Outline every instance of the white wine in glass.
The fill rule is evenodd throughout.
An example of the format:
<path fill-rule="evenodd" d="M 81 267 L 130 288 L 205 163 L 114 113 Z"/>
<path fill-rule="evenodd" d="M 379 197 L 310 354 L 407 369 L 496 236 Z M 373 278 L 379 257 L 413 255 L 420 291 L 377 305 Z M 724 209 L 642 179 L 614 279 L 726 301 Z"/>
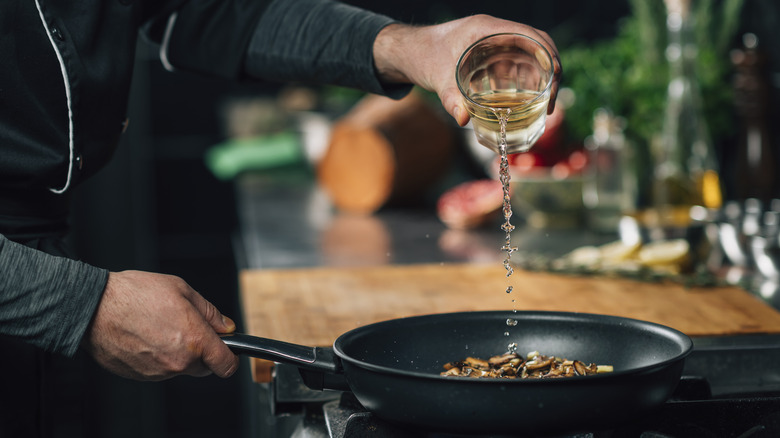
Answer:
<path fill-rule="evenodd" d="M 465 103 L 470 114 L 475 133 L 480 143 L 494 149 L 499 145 L 499 116 L 503 115 L 507 118 L 506 131 L 506 142 L 508 146 L 512 146 L 511 152 L 526 152 L 544 132 L 545 119 L 549 98 L 549 92 L 539 92 L 523 90 L 499 91 L 492 90 L 472 95 Z"/>

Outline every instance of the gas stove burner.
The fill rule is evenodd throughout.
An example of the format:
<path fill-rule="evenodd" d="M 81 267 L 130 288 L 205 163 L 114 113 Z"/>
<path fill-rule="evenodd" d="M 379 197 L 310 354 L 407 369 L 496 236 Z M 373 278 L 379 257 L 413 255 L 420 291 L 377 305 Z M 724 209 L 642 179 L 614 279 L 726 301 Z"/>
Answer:
<path fill-rule="evenodd" d="M 711 399 L 709 385 L 705 378 L 684 377 L 671 400 L 641 421 L 631 425 L 619 425 L 610 430 L 547 436 L 543 438 L 715 438 L 728 437 L 751 438 L 767 438 L 780 436 L 780 394 L 764 394 L 760 396 L 751 396 L 717 399 Z M 507 436 L 485 435 L 464 435 L 414 430 L 404 426 L 386 422 L 362 407 L 352 393 L 344 392 L 339 399 L 329 401 L 323 404 L 319 412 L 307 414 L 295 438 L 512 438 Z M 520 434 L 514 438 L 538 438 Z"/>
<path fill-rule="evenodd" d="M 509 436 L 489 435 L 466 435 L 434 432 L 416 431 L 384 421 L 364 409 L 351 393 L 344 393 L 340 400 L 328 402 L 323 407 L 325 422 L 331 438 L 425 438 L 514 438 Z M 545 438 L 599 438 L 603 435 L 591 433 L 569 435 L 556 435 Z"/>

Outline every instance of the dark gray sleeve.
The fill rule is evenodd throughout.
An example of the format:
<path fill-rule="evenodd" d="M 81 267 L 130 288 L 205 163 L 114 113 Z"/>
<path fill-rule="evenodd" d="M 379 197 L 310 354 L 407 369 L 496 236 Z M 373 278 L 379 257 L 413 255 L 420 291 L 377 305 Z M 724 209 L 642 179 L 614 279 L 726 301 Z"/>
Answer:
<path fill-rule="evenodd" d="M 0 335 L 13 337 L 34 345 L 45 350 L 71 356 L 75 353 L 96 309 L 108 278 L 108 271 L 77 261 L 44 253 L 11 241 L 0 234 Z"/>
<path fill-rule="evenodd" d="M 267 6 L 250 41 L 245 60 L 245 73 L 250 77 L 275 81 L 296 81 L 310 83 L 339 85 L 396 98 L 404 97 L 411 89 L 411 84 L 383 84 L 377 77 L 373 56 L 373 43 L 380 30 L 395 21 L 388 17 L 336 2 L 323 0 L 276 0 Z"/>

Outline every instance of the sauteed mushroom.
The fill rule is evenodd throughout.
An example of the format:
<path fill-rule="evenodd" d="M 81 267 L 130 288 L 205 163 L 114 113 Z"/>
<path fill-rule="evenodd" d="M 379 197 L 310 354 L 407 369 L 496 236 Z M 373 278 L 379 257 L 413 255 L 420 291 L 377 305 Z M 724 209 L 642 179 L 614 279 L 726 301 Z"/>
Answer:
<path fill-rule="evenodd" d="M 444 376 L 480 378 L 553 378 L 582 376 L 614 371 L 611 365 L 597 365 L 592 363 L 588 365 L 578 360 L 569 360 L 553 356 L 542 355 L 535 351 L 527 354 L 525 361 L 513 351 L 491 357 L 487 360 L 471 357 L 467 357 L 466 359 L 445 364 L 444 369 L 440 374 Z"/>

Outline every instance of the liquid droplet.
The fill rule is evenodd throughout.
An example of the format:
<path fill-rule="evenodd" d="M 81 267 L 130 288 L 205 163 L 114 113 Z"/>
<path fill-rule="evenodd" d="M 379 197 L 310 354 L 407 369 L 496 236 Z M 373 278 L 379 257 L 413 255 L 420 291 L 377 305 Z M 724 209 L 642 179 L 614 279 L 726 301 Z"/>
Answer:
<path fill-rule="evenodd" d="M 506 320 L 506 325 L 512 327 L 516 326 L 518 323 L 518 321 L 510 318 Z"/>
<path fill-rule="evenodd" d="M 511 285 L 507 287 L 506 292 L 508 294 L 512 292 L 513 290 L 513 285 L 512 287 Z"/>

